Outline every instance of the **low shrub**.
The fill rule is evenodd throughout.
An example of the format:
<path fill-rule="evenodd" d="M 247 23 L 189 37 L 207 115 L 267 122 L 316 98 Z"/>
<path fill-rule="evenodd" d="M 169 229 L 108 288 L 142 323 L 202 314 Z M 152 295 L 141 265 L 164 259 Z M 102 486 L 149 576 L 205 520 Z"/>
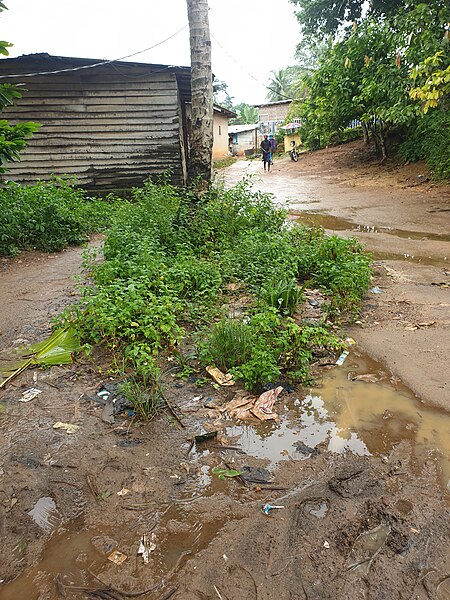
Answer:
<path fill-rule="evenodd" d="M 450 179 L 450 111 L 443 109 L 434 109 L 421 116 L 419 120 L 407 131 L 406 138 L 400 146 L 399 152 L 403 159 L 410 161 L 425 160 L 428 166 L 436 178 L 441 179 Z"/>
<path fill-rule="evenodd" d="M 78 189 L 69 181 L 58 179 L 49 183 L 39 181 L 33 186 L 24 186 L 11 182 L 4 184 L 0 191 L 0 255 L 15 255 L 21 250 L 36 249 L 46 251 L 58 251 L 70 245 L 75 245 L 87 241 L 89 233 L 105 229 L 109 222 L 116 202 L 88 197 L 85 191 Z"/>

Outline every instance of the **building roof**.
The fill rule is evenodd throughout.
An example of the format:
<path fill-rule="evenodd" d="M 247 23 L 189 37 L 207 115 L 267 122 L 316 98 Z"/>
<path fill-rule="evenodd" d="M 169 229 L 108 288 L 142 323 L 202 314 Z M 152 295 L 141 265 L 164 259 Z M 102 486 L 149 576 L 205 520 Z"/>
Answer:
<path fill-rule="evenodd" d="M 139 71 L 150 74 L 163 72 L 176 74 L 181 96 L 185 99 L 190 99 L 191 92 L 190 87 L 191 71 L 190 67 L 148 63 L 84 58 L 57 56 L 46 53 L 34 53 L 13 58 L 1 58 L 0 63 L 0 83 L 5 82 L 12 83 L 28 81 L 32 76 L 52 74 L 58 71 L 67 73 L 79 71 L 83 72 L 87 70 L 107 69 L 119 76 L 122 75 L 127 76 L 127 71 Z M 21 77 L 17 77 L 20 73 Z"/>
<path fill-rule="evenodd" d="M 239 133 L 247 131 L 254 130 L 258 128 L 258 124 L 240 124 L 236 125 L 230 125 L 228 128 L 228 132 L 231 133 Z"/>
<path fill-rule="evenodd" d="M 235 118 L 238 114 L 234 112 L 233 111 L 219 105 L 215 104 L 214 105 L 214 111 L 220 113 L 229 118 Z"/>
<path fill-rule="evenodd" d="M 252 105 L 256 108 L 259 108 L 263 106 L 271 106 L 285 104 L 289 104 L 293 101 L 291 99 L 287 99 L 285 100 L 270 102 L 263 103 Z"/>

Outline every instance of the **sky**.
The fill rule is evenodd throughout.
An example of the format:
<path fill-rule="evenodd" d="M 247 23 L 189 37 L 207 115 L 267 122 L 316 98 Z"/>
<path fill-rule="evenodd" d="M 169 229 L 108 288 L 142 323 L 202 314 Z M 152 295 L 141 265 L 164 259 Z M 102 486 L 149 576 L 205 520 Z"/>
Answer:
<path fill-rule="evenodd" d="M 1 38 L 14 44 L 10 51 L 10 57 L 43 52 L 54 55 L 98 59 L 117 59 L 150 47 L 167 38 L 188 24 L 186 0 L 4 0 L 9 10 L 0 13 Z M 300 39 L 299 26 L 294 14 L 294 5 L 287 0 L 209 0 L 209 15 L 212 40 L 212 68 L 216 78 L 226 82 L 234 104 L 241 102 L 256 104 L 265 101 L 270 72 L 295 64 L 294 55 L 296 46 Z M 131 61 L 186 66 L 190 65 L 189 32 L 187 27 L 172 39 L 155 48 L 128 59 Z"/>

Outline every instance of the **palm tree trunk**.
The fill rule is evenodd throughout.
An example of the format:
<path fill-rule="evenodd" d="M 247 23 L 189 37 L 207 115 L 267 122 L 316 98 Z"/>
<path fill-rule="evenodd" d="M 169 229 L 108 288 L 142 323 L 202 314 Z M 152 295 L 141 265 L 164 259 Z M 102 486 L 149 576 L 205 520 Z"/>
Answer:
<path fill-rule="evenodd" d="M 190 158 L 188 170 L 188 178 L 191 183 L 195 183 L 198 192 L 206 191 L 211 180 L 212 168 L 213 122 L 213 94 L 211 60 L 211 46 L 208 13 L 208 0 L 187 0 L 188 17 L 190 30 L 192 106 L 191 123 Z"/>

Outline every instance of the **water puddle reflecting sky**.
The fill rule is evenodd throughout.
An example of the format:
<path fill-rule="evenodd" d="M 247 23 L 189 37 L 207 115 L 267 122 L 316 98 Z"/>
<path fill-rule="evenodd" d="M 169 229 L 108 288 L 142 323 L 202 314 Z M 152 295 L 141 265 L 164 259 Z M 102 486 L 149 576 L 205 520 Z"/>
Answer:
<path fill-rule="evenodd" d="M 307 458 L 311 454 L 305 451 L 305 446 L 313 449 L 319 445 L 329 451 L 341 453 L 347 451 L 360 455 L 381 455 L 389 453 L 395 445 L 403 440 L 410 440 L 416 458 L 420 463 L 429 456 L 435 456 L 446 483 L 450 476 L 450 417 L 447 413 L 423 404 L 404 386 L 393 386 L 379 364 L 364 356 L 353 353 L 347 359 L 343 366 L 325 372 L 321 386 L 280 398 L 278 411 L 281 415 L 279 421 L 256 424 L 234 424 L 227 428 L 227 434 L 231 436 L 240 435 L 239 446 L 249 454 L 270 460 L 272 468 L 282 460 Z M 355 374 L 376 373 L 381 379 L 376 384 L 350 380 Z"/>

